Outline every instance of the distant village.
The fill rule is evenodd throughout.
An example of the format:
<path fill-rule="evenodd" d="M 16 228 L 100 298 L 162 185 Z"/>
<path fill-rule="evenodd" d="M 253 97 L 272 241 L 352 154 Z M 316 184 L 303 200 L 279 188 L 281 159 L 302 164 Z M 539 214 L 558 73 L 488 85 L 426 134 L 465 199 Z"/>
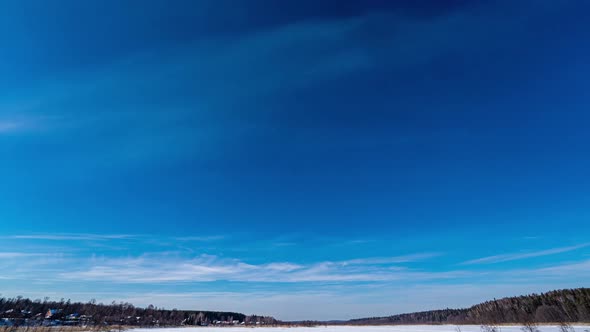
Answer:
<path fill-rule="evenodd" d="M 176 326 L 263 326 L 274 325 L 278 323 L 273 317 L 252 315 L 230 312 L 171 310 L 149 306 L 145 308 L 138 308 L 128 303 L 97 304 L 94 300 L 87 303 L 71 303 L 63 300 L 59 301 L 37 300 L 33 301 L 19 297 L 14 299 L 8 299 L 0 298 L 0 326 L 130 326 L 153 327 Z"/>
<path fill-rule="evenodd" d="M 2 317 L 0 320 L 0 326 L 44 326 L 83 325 L 81 326 L 87 325 L 92 321 L 92 317 L 75 313 L 64 315 L 62 309 L 50 309 L 44 313 L 40 312 L 38 313 L 34 313 L 28 310 L 21 310 L 17 312 L 15 309 L 8 309 L 2 313 Z"/>
<path fill-rule="evenodd" d="M 21 310 L 17 313 L 13 308 L 5 311 L 0 319 L 0 326 L 91 326 L 98 325 L 92 316 L 75 313 L 65 314 L 62 309 L 49 309 L 44 313 L 36 313 L 26 310 Z M 258 316 L 261 319 L 251 319 L 251 317 L 246 316 L 244 320 L 234 319 L 231 316 L 224 320 L 219 320 L 215 319 L 210 321 L 203 313 L 199 313 L 195 316 L 190 316 L 182 321 L 180 325 L 203 326 L 251 326 L 272 325 L 276 323 L 274 319 L 266 317 Z M 101 325 L 142 325 L 143 317 L 137 316 L 135 317 L 127 316 L 116 321 L 103 321 Z M 159 320 L 151 320 L 148 325 L 157 327 L 161 324 Z"/>

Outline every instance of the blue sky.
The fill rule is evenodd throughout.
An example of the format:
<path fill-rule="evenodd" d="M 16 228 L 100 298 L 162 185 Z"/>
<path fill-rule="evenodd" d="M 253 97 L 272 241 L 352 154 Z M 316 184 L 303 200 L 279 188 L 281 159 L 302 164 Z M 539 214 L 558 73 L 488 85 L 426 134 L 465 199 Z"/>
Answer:
<path fill-rule="evenodd" d="M 185 1 L 23 1 L 0 3 L 0 237 L 0 294 L 17 296 L 128 301 L 172 308 L 230 310 L 273 315 L 280 319 L 340 319 L 466 305 L 497 297 L 586 285 L 590 273 L 590 179 L 589 44 L 588 2 L 580 1 L 469 2 L 465 1 Z"/>

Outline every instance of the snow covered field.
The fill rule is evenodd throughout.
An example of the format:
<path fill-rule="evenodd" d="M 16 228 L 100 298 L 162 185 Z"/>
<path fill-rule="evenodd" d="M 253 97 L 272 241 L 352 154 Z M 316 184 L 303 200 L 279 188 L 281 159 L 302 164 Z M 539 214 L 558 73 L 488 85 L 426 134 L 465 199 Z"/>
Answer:
<path fill-rule="evenodd" d="M 222 328 L 218 327 L 179 328 L 147 329 L 135 329 L 134 332 L 217 332 L 243 332 L 249 329 L 255 329 L 267 332 L 362 332 L 456 332 L 454 325 L 439 325 L 435 326 L 427 325 L 417 325 L 405 326 L 402 325 L 398 326 L 339 326 L 297 327 L 292 328 L 280 327 L 267 327 L 261 328 L 239 327 L 226 327 Z M 461 332 L 481 332 L 480 326 L 474 325 L 461 325 Z M 522 332 L 521 326 L 500 326 L 500 332 Z M 539 326 L 540 332 L 559 332 L 558 326 Z M 573 326 L 576 332 L 590 331 L 590 326 Z"/>

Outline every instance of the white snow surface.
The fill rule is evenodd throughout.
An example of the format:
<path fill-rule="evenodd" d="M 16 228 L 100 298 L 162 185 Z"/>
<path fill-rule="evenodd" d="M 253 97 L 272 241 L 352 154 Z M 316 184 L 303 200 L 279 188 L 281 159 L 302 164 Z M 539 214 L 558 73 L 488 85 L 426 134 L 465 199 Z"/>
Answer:
<path fill-rule="evenodd" d="M 243 332 L 256 330 L 256 332 L 456 332 L 456 325 L 407 325 L 385 326 L 327 326 L 307 327 L 198 327 L 176 328 L 140 329 L 135 329 L 130 331 L 137 332 Z M 461 332 L 481 332 L 481 327 L 478 325 L 460 325 Z M 499 332 L 523 332 L 520 326 L 503 326 L 499 327 Z M 542 325 L 537 328 L 542 332 L 559 332 L 559 327 L 554 325 Z M 575 332 L 581 332 L 590 331 L 590 326 L 574 325 Z"/>

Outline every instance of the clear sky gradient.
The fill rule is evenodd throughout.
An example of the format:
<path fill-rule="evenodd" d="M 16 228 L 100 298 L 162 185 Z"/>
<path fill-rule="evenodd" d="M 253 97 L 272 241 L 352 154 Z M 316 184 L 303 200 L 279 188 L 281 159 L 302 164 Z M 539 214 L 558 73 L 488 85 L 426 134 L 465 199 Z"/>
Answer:
<path fill-rule="evenodd" d="M 76 300 L 122 301 L 173 308 L 230 310 L 273 315 L 280 319 L 340 319 L 473 304 L 490 298 L 587 285 L 590 275 L 590 42 L 589 1 L 346 1 L 342 0 L 52 1 L 10 0 L 0 2 L 0 293 L 6 296 L 69 298 Z"/>

